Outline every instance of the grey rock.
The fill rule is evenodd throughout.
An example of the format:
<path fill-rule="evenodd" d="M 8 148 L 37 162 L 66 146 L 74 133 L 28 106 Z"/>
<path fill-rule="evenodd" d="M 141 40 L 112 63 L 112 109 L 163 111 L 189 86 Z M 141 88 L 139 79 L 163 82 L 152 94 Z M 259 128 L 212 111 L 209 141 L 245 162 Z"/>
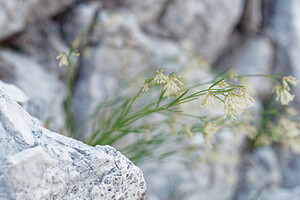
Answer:
<path fill-rule="evenodd" d="M 90 43 L 88 42 L 99 43 L 100 41 L 102 32 L 100 26 L 101 28 L 101 23 L 96 21 L 98 12 L 101 7 L 101 4 L 98 0 L 97 2 L 85 3 L 74 6 L 71 11 L 63 22 L 62 30 L 65 36 L 65 40 L 67 41 L 70 46 L 72 42 L 77 36 L 82 36 L 82 42 L 85 42 Z M 94 28 L 97 27 L 99 28 Z"/>
<path fill-rule="evenodd" d="M 262 0 L 246 0 L 245 2 L 245 6 L 242 18 L 241 19 L 240 26 L 244 31 L 254 33 L 258 31 L 262 24 L 263 17 L 262 8 L 262 4 L 263 6 Z"/>
<path fill-rule="evenodd" d="M 294 153 L 289 150 L 285 149 L 278 149 L 277 152 L 278 160 L 279 158 L 282 170 L 282 186 L 287 188 L 291 188 L 296 187 L 300 185 L 300 176 L 299 172 L 300 162 L 300 155 Z"/>
<path fill-rule="evenodd" d="M 27 97 L 23 91 L 14 85 L 12 84 L 8 84 L 1 81 L 0 82 L 0 88 L 6 92 L 10 98 L 11 98 L 16 101 L 21 105 L 25 105 L 28 101 L 29 98 Z"/>
<path fill-rule="evenodd" d="M 253 198 L 260 190 L 264 192 L 266 191 L 275 190 L 276 188 L 280 188 L 280 185 L 282 181 L 281 172 L 281 168 L 275 152 L 272 148 L 268 147 L 262 147 L 257 149 L 252 153 L 246 153 L 242 156 L 243 158 L 242 167 L 240 173 L 239 179 L 239 183 L 237 189 L 234 199 L 236 200 L 249 199 Z"/>
<path fill-rule="evenodd" d="M 22 52 L 26 54 L 32 59 L 33 59 L 41 65 L 39 66 L 45 69 L 45 70 L 54 74 L 61 79 L 66 80 L 67 78 L 67 67 L 58 67 L 59 62 L 56 58 L 59 53 L 64 52 L 69 52 L 69 49 L 66 43 L 61 37 L 59 26 L 58 24 L 51 20 L 45 20 L 45 21 L 27 26 L 27 29 L 20 35 L 14 38 L 13 42 L 15 47 L 16 45 Z M 77 63 L 78 59 L 72 59 L 72 65 L 77 68 Z M 70 58 L 75 58 L 74 56 Z"/>
<path fill-rule="evenodd" d="M 225 67 L 231 66 L 238 75 L 247 74 L 270 74 L 272 71 L 274 55 L 273 48 L 271 41 L 266 37 L 260 36 L 256 36 L 243 39 L 238 39 L 237 45 L 231 49 L 233 50 L 227 54 L 224 59 L 220 61 L 219 65 Z M 265 98 L 269 94 L 272 89 L 273 85 L 271 81 L 266 78 L 256 78 L 249 78 L 248 81 L 249 81 L 248 86 L 255 88 L 255 95 L 261 98 Z"/>
<path fill-rule="evenodd" d="M 41 127 L 38 122 L 27 113 L 14 101 L 0 89 L 0 163 L 0 197 L 6 199 L 68 199 L 126 199 L 139 200 L 145 198 L 146 185 L 141 170 L 135 166 L 125 157 L 113 148 L 109 146 L 100 146 L 92 147 L 70 138 L 49 131 Z"/>
<path fill-rule="evenodd" d="M 102 11 L 99 15 L 97 21 L 103 25 L 100 27 L 95 27 L 94 32 L 103 31 L 103 36 L 99 45 L 95 47 L 88 48 L 85 53 L 82 53 L 80 66 L 76 84 L 74 88 L 73 103 L 73 107 L 76 127 L 80 127 L 86 118 L 88 116 L 95 110 L 98 104 L 111 94 L 115 94 L 119 85 L 119 81 L 123 81 L 132 79 L 148 67 L 149 59 L 148 55 L 147 40 L 139 28 L 133 15 L 127 12 L 114 12 Z M 83 131 L 86 137 L 92 131 Z"/>
<path fill-rule="evenodd" d="M 4 0 L 0 0 L 0 30 L 1 28 L 0 36 L 0 40 L 5 39 L 11 35 L 19 32 L 23 30 L 28 24 L 33 22 L 38 19 L 39 20 L 44 19 L 56 14 L 64 9 L 76 0 L 29 0 L 25 2 L 21 0 L 12 0 L 8 1 Z"/>
<path fill-rule="evenodd" d="M 244 1 L 242 0 L 224 1 L 220 0 L 216 1 L 180 0 L 175 0 L 170 2 L 161 18 L 161 22 L 164 28 L 168 32 L 168 36 L 174 37 L 178 39 L 190 39 L 194 44 L 196 52 L 205 58 L 214 62 L 216 59 L 224 49 L 234 28 L 237 24 L 242 14 Z"/>
<path fill-rule="evenodd" d="M 140 26 L 145 28 L 150 25 L 159 21 L 163 14 L 171 1 L 167 0 L 124 0 L 126 6 L 130 7 L 132 11 L 136 16 L 137 19 Z M 147 12 L 144 11 L 147 10 Z"/>
<path fill-rule="evenodd" d="M 244 138 L 243 136 L 236 137 L 230 132 L 224 131 L 217 134 L 217 137 L 220 142 L 217 146 L 217 154 L 212 153 L 212 149 L 203 148 L 197 155 L 201 156 L 205 160 L 205 156 L 211 157 L 207 161 L 194 161 L 199 162 L 197 167 L 190 165 L 185 165 L 181 162 L 182 158 L 175 157 L 168 158 L 168 161 L 161 163 L 153 163 L 149 162 L 141 166 L 148 184 L 148 193 L 147 197 L 149 200 L 170 199 L 174 200 L 185 199 L 193 200 L 206 199 L 215 199 L 230 200 L 235 191 L 237 177 L 237 173 L 239 165 L 239 152 L 243 144 Z M 196 135 L 187 143 L 199 146 L 203 145 L 203 140 L 201 135 Z"/>
<path fill-rule="evenodd" d="M 260 200 L 281 200 L 286 199 L 299 200 L 300 194 L 300 186 L 293 188 L 276 188 L 267 190 L 263 190 L 261 195 L 259 197 Z"/>
<path fill-rule="evenodd" d="M 0 71 L 7 66 L 12 66 L 13 72 L 12 76 L 4 79 L 7 83 L 12 83 L 22 89 L 29 98 L 26 109 L 29 113 L 43 122 L 50 120 L 50 128 L 57 131 L 61 130 L 64 126 L 64 102 L 66 95 L 66 86 L 57 79 L 56 76 L 44 70 L 39 64 L 28 57 L 22 54 L 10 50 L 2 49 L 0 51 L 0 58 L 2 61 L 0 64 Z"/>

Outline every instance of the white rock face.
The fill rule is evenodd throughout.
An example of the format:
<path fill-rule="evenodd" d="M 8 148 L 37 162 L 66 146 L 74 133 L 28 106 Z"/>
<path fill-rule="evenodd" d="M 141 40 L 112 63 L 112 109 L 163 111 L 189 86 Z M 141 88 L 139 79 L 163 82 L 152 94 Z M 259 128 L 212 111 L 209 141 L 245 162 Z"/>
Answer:
<path fill-rule="evenodd" d="M 261 26 L 263 17 L 262 8 L 263 3 L 262 0 L 246 0 L 245 3 L 245 7 L 243 15 L 241 19 L 241 28 L 246 31 L 249 32 L 257 32 Z"/>
<path fill-rule="evenodd" d="M 7 77 L 4 81 L 12 83 L 22 89 L 29 98 L 29 100 L 26 108 L 29 113 L 43 122 L 50 120 L 50 126 L 51 130 L 59 131 L 64 125 L 64 112 L 63 103 L 65 99 L 66 93 L 66 86 L 62 83 L 52 74 L 46 71 L 34 61 L 28 57 L 22 54 L 13 51 L 1 49 L 0 52 L 0 60 L 2 61 L 0 64 L 0 70 L 6 69 L 6 65 L 13 69 L 13 74 L 11 77 Z"/>
<path fill-rule="evenodd" d="M 7 38 L 7 37 L 20 31 L 25 28 L 27 24 L 37 19 L 48 17 L 57 13 L 62 10 L 67 6 L 74 2 L 74 0 L 28 0 L 25 2 L 22 0 L 0 0 L 0 40 Z"/>
<path fill-rule="evenodd" d="M 29 98 L 27 97 L 23 91 L 14 85 L 12 84 L 8 84 L 1 81 L 0 82 L 0 88 L 5 91 L 7 92 L 7 93 L 10 97 L 11 98 L 18 102 L 19 104 L 24 105 L 27 103 Z"/>
<path fill-rule="evenodd" d="M 37 22 L 31 25 L 27 26 L 26 30 L 25 30 L 19 35 L 13 39 L 16 44 L 22 53 L 26 54 L 31 59 L 39 63 L 39 67 L 43 68 L 45 71 L 53 73 L 57 77 L 64 80 L 67 80 L 67 67 L 58 67 L 59 60 L 55 59 L 57 55 L 64 51 L 64 52 L 68 52 L 69 48 L 66 43 L 61 37 L 58 24 L 49 19 L 39 23 Z M 73 57 L 72 58 L 75 68 L 78 59 Z M 69 39 L 74 39 L 73 37 Z"/>
<path fill-rule="evenodd" d="M 268 147 L 262 147 L 257 149 L 251 153 L 247 153 L 243 155 L 243 162 L 241 166 L 241 172 L 242 176 L 240 176 L 237 189 L 237 193 L 233 199 L 237 200 L 252 199 L 257 195 L 259 195 L 258 199 L 267 200 L 296 199 L 294 200 L 299 199 L 300 194 L 299 185 L 286 187 L 288 186 L 283 185 L 282 174 L 282 170 L 280 161 L 276 155 L 276 152 L 272 148 Z M 258 194 L 260 190 L 261 190 L 261 194 Z M 294 173 L 294 175 L 298 173 Z"/>
<path fill-rule="evenodd" d="M 142 165 L 141 167 L 148 182 L 148 194 L 147 198 L 150 200 L 171 199 L 184 199 L 195 200 L 210 199 L 215 200 L 219 199 L 226 200 L 231 200 L 234 194 L 236 185 L 236 181 L 238 177 L 239 157 L 239 152 L 243 144 L 243 136 L 235 137 L 232 133 L 223 131 L 225 132 L 218 133 L 218 139 L 223 142 L 217 146 L 217 153 L 212 153 L 213 150 L 205 151 L 205 148 L 201 149 L 201 153 L 205 154 L 209 153 L 210 161 L 198 163 L 198 167 L 191 165 L 182 165 L 182 158 L 174 159 L 170 158 L 170 160 L 163 163 L 147 163 L 146 165 Z M 201 136 L 199 135 L 191 139 L 191 143 L 201 146 Z"/>
<path fill-rule="evenodd" d="M 139 200 L 145 198 L 146 185 L 141 170 L 135 166 L 125 157 L 110 146 L 101 146 L 91 147 L 80 142 L 49 131 L 39 126 L 38 122 L 27 113 L 13 100 L 0 89 L 0 185 L 0 199 L 32 200 L 41 199 L 102 199 L 107 200 L 122 199 Z"/>
<path fill-rule="evenodd" d="M 163 25 L 169 33 L 168 35 L 181 39 L 189 39 L 194 43 L 196 51 L 202 56 L 210 60 L 215 61 L 226 45 L 234 27 L 236 26 L 242 14 L 244 1 L 242 0 L 223 0 L 209 1 L 187 0 L 175 0 L 170 3 L 166 9 L 164 14 L 161 19 Z"/>

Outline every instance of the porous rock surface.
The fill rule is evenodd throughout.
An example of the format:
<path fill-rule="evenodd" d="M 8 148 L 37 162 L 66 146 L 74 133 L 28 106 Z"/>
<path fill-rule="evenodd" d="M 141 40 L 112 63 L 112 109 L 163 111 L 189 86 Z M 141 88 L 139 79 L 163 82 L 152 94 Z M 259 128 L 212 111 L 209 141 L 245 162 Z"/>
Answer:
<path fill-rule="evenodd" d="M 145 198 L 146 185 L 141 170 L 133 164 L 125 157 L 113 148 L 109 146 L 101 146 L 91 147 L 73 139 L 51 132 L 40 126 L 37 120 L 33 118 L 25 111 L 0 88 L 0 194 L 0 199 L 23 199 L 88 199 L 128 199 L 132 200 Z"/>

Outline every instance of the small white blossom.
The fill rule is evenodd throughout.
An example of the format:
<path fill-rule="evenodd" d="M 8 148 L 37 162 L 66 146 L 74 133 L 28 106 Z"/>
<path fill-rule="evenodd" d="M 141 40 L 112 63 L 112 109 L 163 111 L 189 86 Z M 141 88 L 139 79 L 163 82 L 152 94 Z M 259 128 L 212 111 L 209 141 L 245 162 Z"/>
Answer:
<path fill-rule="evenodd" d="M 191 128 L 189 128 L 185 125 L 183 125 L 183 130 L 187 137 L 192 138 L 194 135 L 192 131 L 189 129 Z"/>
<path fill-rule="evenodd" d="M 281 104 L 284 105 L 288 105 L 290 101 L 293 101 L 295 96 L 296 95 L 292 95 L 287 89 L 287 88 L 282 87 L 282 86 L 277 84 L 273 89 L 273 93 L 275 90 L 276 96 L 276 101 L 280 100 Z"/>
<path fill-rule="evenodd" d="M 210 92 L 209 92 L 205 95 L 203 96 L 205 97 L 199 98 L 203 100 L 202 101 L 200 105 L 201 107 L 210 108 L 215 108 L 215 104 L 214 100 L 217 98 Z"/>
<path fill-rule="evenodd" d="M 149 128 L 148 130 L 147 128 L 146 133 L 146 137 L 147 141 L 150 141 L 152 138 L 152 136 Z"/>
<path fill-rule="evenodd" d="M 149 86 L 148 83 L 145 83 L 142 90 L 143 92 L 147 92 L 149 90 Z"/>
<path fill-rule="evenodd" d="M 179 91 L 180 89 L 177 84 L 181 85 L 182 87 L 183 83 L 177 79 L 179 78 L 179 77 L 175 75 L 171 75 L 173 76 L 167 76 L 165 80 L 166 81 L 164 87 L 165 90 L 166 88 L 166 96 L 170 96 L 170 95 Z"/>
<path fill-rule="evenodd" d="M 296 86 L 298 81 L 297 81 L 295 77 L 289 76 L 284 76 L 286 77 L 282 77 L 282 81 L 284 89 L 288 90 L 289 92 L 290 90 L 289 84 L 294 85 L 292 86 Z"/>
<path fill-rule="evenodd" d="M 211 141 L 210 141 L 211 139 L 214 135 L 216 133 L 219 131 L 219 127 L 214 123 L 210 122 L 206 122 L 206 123 L 203 130 L 204 135 L 205 143 L 211 147 Z"/>
<path fill-rule="evenodd" d="M 219 87 L 223 89 L 224 88 L 228 87 L 229 85 L 223 80 L 217 84 Z"/>
<path fill-rule="evenodd" d="M 214 123 L 210 122 L 206 122 L 205 127 L 204 125 L 204 129 L 203 131 L 207 139 L 210 139 L 213 135 L 219 131 L 219 127 Z"/>
<path fill-rule="evenodd" d="M 240 114 L 245 111 L 248 107 L 252 106 L 254 102 L 255 102 L 253 98 L 251 97 L 246 93 L 244 88 L 240 88 L 239 94 L 237 91 L 229 91 L 225 98 L 224 109 L 224 118 L 226 118 L 227 114 L 228 114 L 231 120 L 236 119 L 236 114 Z"/>
<path fill-rule="evenodd" d="M 81 55 L 80 54 L 78 50 L 79 49 L 74 49 L 76 50 L 72 51 L 72 55 L 77 57 Z"/>
<path fill-rule="evenodd" d="M 69 64 L 67 54 L 65 52 L 61 52 L 56 58 L 56 59 L 60 59 L 59 64 L 60 67 L 65 66 L 63 65 L 68 66 Z"/>
<path fill-rule="evenodd" d="M 162 70 L 157 70 L 156 75 L 157 76 L 153 79 L 158 83 L 156 84 L 162 84 L 166 83 L 166 81 L 168 77 L 169 76 L 167 76 L 162 73 L 164 71 Z"/>

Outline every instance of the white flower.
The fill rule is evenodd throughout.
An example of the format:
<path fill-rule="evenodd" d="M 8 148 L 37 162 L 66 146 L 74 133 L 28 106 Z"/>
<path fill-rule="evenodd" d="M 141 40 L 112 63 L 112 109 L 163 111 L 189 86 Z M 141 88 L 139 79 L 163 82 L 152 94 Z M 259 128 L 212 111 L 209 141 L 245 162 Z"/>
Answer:
<path fill-rule="evenodd" d="M 276 101 L 280 100 L 281 104 L 284 105 L 288 105 L 289 102 L 294 100 L 295 95 L 292 95 L 289 91 L 291 90 L 289 84 L 296 86 L 297 82 L 298 82 L 294 77 L 290 76 L 284 76 L 286 77 L 282 77 L 282 85 L 278 84 L 276 84 L 272 91 L 276 93 Z"/>
<path fill-rule="evenodd" d="M 67 54 L 65 52 L 61 52 L 56 58 L 56 59 L 60 59 L 59 64 L 60 67 L 64 66 L 62 65 L 68 66 L 69 64 Z"/>
<path fill-rule="evenodd" d="M 211 147 L 211 141 L 210 141 L 214 134 L 218 132 L 219 131 L 219 127 L 214 123 L 210 122 L 206 122 L 206 123 L 203 130 L 205 142 L 207 145 Z"/>
<path fill-rule="evenodd" d="M 173 75 L 169 76 L 167 76 L 165 80 L 166 81 L 164 87 L 165 90 L 166 88 L 166 93 L 165 91 L 166 96 L 169 96 L 174 93 L 178 92 L 180 89 L 177 84 L 181 85 L 182 87 L 183 83 L 182 82 L 178 80 L 179 76 Z"/>
<path fill-rule="evenodd" d="M 149 89 L 148 83 L 145 83 L 142 90 L 143 92 L 147 92 Z"/>
<path fill-rule="evenodd" d="M 157 70 L 156 75 L 157 76 L 153 79 L 156 80 L 157 84 L 162 84 L 166 83 L 166 79 L 169 77 L 167 76 L 162 73 L 164 71 L 162 70 Z"/>
<path fill-rule="evenodd" d="M 254 102 L 255 102 L 253 98 L 251 97 L 246 93 L 244 88 L 240 88 L 239 93 L 236 91 L 229 91 L 225 98 L 224 109 L 224 118 L 226 118 L 227 114 L 228 114 L 231 120 L 236 119 L 236 114 L 240 114 L 245 111 L 248 107 L 252 106 Z"/>
<path fill-rule="evenodd" d="M 169 95 L 178 92 L 180 89 L 177 84 L 182 85 L 184 84 L 177 78 L 180 78 L 180 76 L 174 75 L 167 76 L 163 74 L 163 70 L 157 70 L 156 75 L 154 79 L 157 83 L 158 84 L 164 84 L 163 89 L 164 90 L 166 90 L 165 93 L 166 96 L 171 96 Z"/>
<path fill-rule="evenodd" d="M 289 92 L 290 90 L 289 84 L 294 85 L 292 86 L 296 86 L 298 81 L 297 81 L 295 77 L 289 76 L 284 76 L 286 77 L 282 77 L 282 81 L 284 89 L 288 90 Z"/>
<path fill-rule="evenodd" d="M 147 141 L 150 141 L 152 138 L 152 136 L 149 128 L 148 130 L 147 128 L 146 133 L 146 137 Z"/>
<path fill-rule="evenodd" d="M 189 129 L 191 128 L 189 128 L 185 125 L 183 125 L 183 129 L 185 134 L 186 134 L 187 137 L 192 138 L 194 135 L 192 131 Z"/>
<path fill-rule="evenodd" d="M 228 87 L 229 85 L 223 80 L 217 84 L 219 87 L 223 89 L 224 88 Z"/>
<path fill-rule="evenodd" d="M 280 85 L 276 84 L 272 91 L 273 93 L 275 90 L 276 96 L 276 101 L 280 100 L 281 104 L 284 105 L 288 105 L 290 101 L 293 101 L 295 96 L 296 95 L 292 95 L 288 90 L 288 88 L 285 88 Z"/>
<path fill-rule="evenodd" d="M 205 96 L 201 98 L 202 100 L 201 104 L 200 105 L 201 107 L 210 108 L 215 108 L 215 105 L 214 100 L 217 98 L 210 92 L 209 92 L 205 95 L 203 95 Z"/>
<path fill-rule="evenodd" d="M 80 54 L 78 50 L 79 49 L 74 49 L 76 50 L 72 51 L 72 55 L 77 57 L 81 55 Z"/>

